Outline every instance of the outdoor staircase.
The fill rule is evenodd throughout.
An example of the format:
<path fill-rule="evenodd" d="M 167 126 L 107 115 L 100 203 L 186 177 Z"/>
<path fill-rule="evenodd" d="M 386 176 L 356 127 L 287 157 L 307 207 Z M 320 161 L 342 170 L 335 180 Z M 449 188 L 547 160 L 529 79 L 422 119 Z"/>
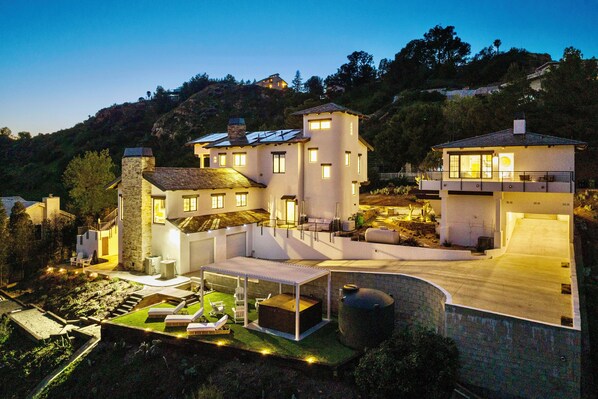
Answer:
<path fill-rule="evenodd" d="M 116 317 L 125 314 L 129 312 L 135 308 L 143 298 L 143 296 L 139 294 L 134 292 L 129 295 L 116 309 L 111 312 L 110 317 Z"/>

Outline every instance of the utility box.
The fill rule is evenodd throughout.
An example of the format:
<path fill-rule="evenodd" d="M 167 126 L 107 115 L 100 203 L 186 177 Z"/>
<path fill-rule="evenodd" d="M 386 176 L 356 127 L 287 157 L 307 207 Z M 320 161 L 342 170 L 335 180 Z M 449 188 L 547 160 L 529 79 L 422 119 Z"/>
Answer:
<path fill-rule="evenodd" d="M 164 279 L 170 279 L 174 278 L 176 274 L 175 272 L 176 260 L 164 260 L 160 262 L 161 268 L 161 278 Z"/>
<path fill-rule="evenodd" d="M 144 262 L 144 265 L 145 273 L 149 275 L 154 275 L 160 273 L 160 263 L 163 257 L 159 256 L 151 256 L 147 258 L 146 258 Z"/>

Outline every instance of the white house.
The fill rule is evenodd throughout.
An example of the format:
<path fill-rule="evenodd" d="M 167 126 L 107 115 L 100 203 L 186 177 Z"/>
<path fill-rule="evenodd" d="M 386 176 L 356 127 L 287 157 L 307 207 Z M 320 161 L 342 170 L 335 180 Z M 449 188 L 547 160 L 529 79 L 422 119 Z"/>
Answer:
<path fill-rule="evenodd" d="M 203 265 L 236 256 L 252 255 L 253 230 L 259 222 L 296 226 L 309 218 L 316 218 L 339 225 L 357 212 L 359 205 L 359 185 L 367 180 L 367 151 L 373 149 L 359 135 L 358 124 L 361 114 L 331 103 L 298 112 L 303 118 L 303 129 L 287 129 L 271 131 L 247 132 L 243 118 L 231 119 L 226 133 L 210 133 L 190 142 L 200 162 L 200 168 L 171 168 L 157 167 L 150 148 L 127 149 L 122 160 L 122 176 L 110 186 L 119 190 L 119 263 L 130 269 L 142 270 L 144 259 L 152 255 L 176 260 L 178 274 L 197 270 Z"/>
<path fill-rule="evenodd" d="M 586 143 L 574 140 L 534 133 L 526 131 L 525 119 L 515 119 L 513 128 L 492 133 L 437 145 L 432 150 L 442 151 L 443 171 L 428 173 L 420 182 L 420 189 L 439 191 L 441 200 L 440 219 L 440 241 L 469 246 L 477 245 L 480 237 L 489 237 L 495 248 L 505 247 L 509 242 L 517 219 L 527 217 L 553 218 L 567 221 L 569 225 L 569 239 L 573 241 L 573 199 L 575 191 L 575 150 L 585 148 Z"/>

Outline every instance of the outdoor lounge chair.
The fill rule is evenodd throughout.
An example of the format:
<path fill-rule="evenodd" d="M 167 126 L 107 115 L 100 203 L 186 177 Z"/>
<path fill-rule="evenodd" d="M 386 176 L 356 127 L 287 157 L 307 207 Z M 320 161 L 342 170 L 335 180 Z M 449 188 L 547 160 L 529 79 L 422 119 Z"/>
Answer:
<path fill-rule="evenodd" d="M 244 288 L 242 287 L 237 287 L 235 290 L 234 296 L 235 302 L 235 306 L 243 306 L 245 305 L 245 301 Z"/>
<path fill-rule="evenodd" d="M 234 323 L 244 323 L 245 306 L 238 306 L 232 308 Z"/>
<path fill-rule="evenodd" d="M 167 315 L 165 319 L 165 323 L 166 327 L 185 326 L 191 323 L 198 321 L 203 314 L 204 310 L 202 306 L 199 310 L 192 315 L 179 315 L 177 314 Z"/>
<path fill-rule="evenodd" d="M 170 315 L 178 314 L 183 308 L 186 304 L 186 301 L 181 301 L 176 307 L 172 308 L 162 308 L 154 307 L 149 309 L 148 314 L 148 318 L 162 318 L 167 316 Z"/>
<path fill-rule="evenodd" d="M 225 312 L 225 306 L 223 301 L 217 301 L 215 302 L 209 301 L 210 304 L 212 309 L 209 314 L 211 315 L 209 316 L 215 316 L 219 314 L 224 314 Z"/>
<path fill-rule="evenodd" d="M 263 298 L 255 298 L 255 307 L 257 311 L 259 308 L 259 304 L 264 301 L 271 298 L 271 293 L 269 293 L 267 297 Z"/>
<path fill-rule="evenodd" d="M 225 326 L 228 319 L 228 315 L 223 315 L 217 322 L 205 323 L 190 323 L 187 327 L 187 334 L 190 336 L 194 335 L 211 334 L 226 334 L 230 333 L 230 328 L 226 328 Z"/>
<path fill-rule="evenodd" d="M 77 261 L 77 265 L 82 267 L 83 268 L 86 266 L 91 266 L 92 256 L 90 256 L 86 258 L 82 258 Z"/>
<path fill-rule="evenodd" d="M 73 266 L 77 266 L 82 258 L 83 258 L 83 252 L 79 252 L 75 257 L 71 257 L 70 260 L 70 265 Z"/>

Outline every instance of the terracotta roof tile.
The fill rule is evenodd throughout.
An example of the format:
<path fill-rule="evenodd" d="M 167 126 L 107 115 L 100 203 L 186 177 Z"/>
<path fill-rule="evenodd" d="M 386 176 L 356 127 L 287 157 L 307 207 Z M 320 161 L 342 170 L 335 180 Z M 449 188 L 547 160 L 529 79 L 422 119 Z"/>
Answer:
<path fill-rule="evenodd" d="M 358 116 L 364 116 L 364 115 L 356 111 L 350 109 L 343 106 L 338 105 L 334 103 L 328 103 L 296 112 L 291 115 L 297 115 L 316 114 L 323 113 L 342 112 Z"/>
<path fill-rule="evenodd" d="M 266 210 L 260 209 L 241 211 L 198 216 L 185 218 L 169 219 L 172 224 L 184 233 L 189 234 L 193 233 L 220 229 L 247 224 L 257 223 L 269 219 L 270 215 Z"/>
<path fill-rule="evenodd" d="M 188 168 L 166 167 L 156 167 L 154 172 L 144 172 L 143 177 L 148 181 L 163 191 L 213 189 L 242 188 L 256 187 L 261 188 L 266 186 L 256 182 L 248 178 L 242 174 L 231 168 Z"/>

